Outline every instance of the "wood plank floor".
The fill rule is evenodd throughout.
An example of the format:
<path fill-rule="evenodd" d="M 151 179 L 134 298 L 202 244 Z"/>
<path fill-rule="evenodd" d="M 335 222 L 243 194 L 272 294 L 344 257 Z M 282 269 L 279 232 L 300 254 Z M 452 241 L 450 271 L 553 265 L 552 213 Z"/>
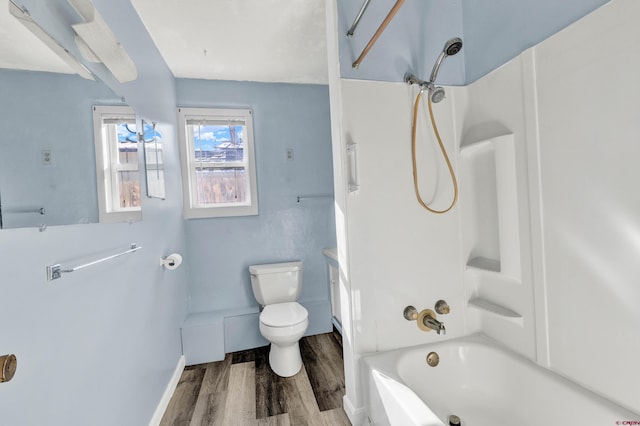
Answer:
<path fill-rule="evenodd" d="M 281 378 L 271 371 L 268 361 L 269 346 L 225 355 L 224 361 L 187 367 L 183 373 L 162 420 L 161 426 L 258 425 L 306 425 L 347 426 L 351 424 L 342 408 L 342 398 L 344 394 L 344 378 L 341 339 L 338 332 L 303 337 L 299 343 L 304 366 L 299 373 L 289 378 Z"/>

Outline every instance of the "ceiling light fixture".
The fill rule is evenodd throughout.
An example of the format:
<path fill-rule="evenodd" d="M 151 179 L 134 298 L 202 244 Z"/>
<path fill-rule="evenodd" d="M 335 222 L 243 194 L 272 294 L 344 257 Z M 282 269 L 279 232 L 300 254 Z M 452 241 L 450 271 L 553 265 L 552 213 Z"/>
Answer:
<path fill-rule="evenodd" d="M 135 64 L 102 17 L 94 7 L 90 0 L 67 0 L 86 22 L 72 25 L 72 27 L 76 34 L 76 42 L 81 53 L 87 60 L 92 61 L 98 60 L 103 63 L 120 83 L 125 83 L 137 79 L 137 69 Z"/>
<path fill-rule="evenodd" d="M 68 2 L 82 18 L 86 22 L 93 21 L 96 12 L 95 8 L 91 0 L 67 0 Z"/>
<path fill-rule="evenodd" d="M 94 80 L 92 73 L 81 63 L 65 48 L 33 20 L 25 7 L 17 5 L 13 0 L 9 0 L 9 12 L 40 40 L 63 60 L 72 70 L 83 78 L 90 80 Z"/>

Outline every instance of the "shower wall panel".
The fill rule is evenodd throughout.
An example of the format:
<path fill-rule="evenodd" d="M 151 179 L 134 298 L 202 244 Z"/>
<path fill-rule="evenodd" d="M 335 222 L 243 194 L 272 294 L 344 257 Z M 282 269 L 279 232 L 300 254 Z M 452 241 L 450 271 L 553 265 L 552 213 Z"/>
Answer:
<path fill-rule="evenodd" d="M 488 138 L 492 133 L 510 131 L 515 137 L 519 217 L 521 233 L 522 282 L 519 287 L 502 287 L 505 304 L 523 316 L 523 328 L 516 334 L 512 319 L 500 323 L 490 316 L 468 312 L 470 331 L 479 330 L 495 336 L 515 350 L 627 408 L 640 414 L 640 384 L 625 378 L 640 375 L 640 368 L 635 360 L 640 349 L 640 314 L 634 302 L 640 300 L 640 289 L 637 285 L 640 224 L 640 199 L 633 195 L 640 174 L 636 164 L 640 154 L 637 100 L 640 96 L 640 83 L 635 75 L 640 63 L 640 52 L 627 47 L 640 43 L 640 30 L 634 18 L 640 15 L 640 4 L 630 0 L 618 0 L 606 5 L 467 87 L 468 104 L 457 115 L 463 122 L 462 140 Z M 594 364 L 595 354 L 606 351 L 606 362 Z M 479 282 L 475 286 L 488 288 L 489 284 Z"/>
<path fill-rule="evenodd" d="M 348 281 L 342 302 L 350 321 L 344 331 L 346 346 L 356 360 L 365 354 L 460 336 L 464 333 L 464 303 L 460 257 L 459 207 L 444 215 L 435 215 L 423 209 L 418 203 L 414 192 L 411 161 L 411 113 L 416 92 L 404 84 L 341 80 L 342 114 L 342 152 L 346 152 L 346 143 L 358 143 L 358 173 L 360 188 L 358 192 L 346 195 L 346 228 L 349 250 L 348 263 L 340 261 L 341 280 Z M 426 110 L 420 109 L 418 145 L 422 195 L 427 202 L 441 208 L 449 205 L 452 195 L 451 179 L 430 127 L 427 123 Z M 419 309 L 433 309 L 437 299 L 444 299 L 451 305 L 451 314 L 438 317 L 446 325 L 446 336 L 420 330 L 415 322 L 403 318 L 403 310 L 409 304 Z M 457 158 L 456 132 L 453 115 L 456 90 L 450 90 L 446 100 L 433 108 L 446 147 L 456 168 Z M 347 393 L 354 405 L 359 405 L 360 389 L 359 370 L 346 372 L 355 375 L 356 391 L 348 386 Z"/>
<path fill-rule="evenodd" d="M 552 368 L 640 414 L 640 382 L 629 379 L 640 376 L 640 364 L 636 361 L 640 350 L 640 311 L 637 304 L 640 299 L 640 289 L 638 285 L 640 242 L 640 198 L 637 194 L 640 125 L 639 116 L 640 82 L 636 73 L 640 66 L 640 50 L 634 47 L 640 45 L 640 28 L 636 22 L 640 12 L 640 4 L 632 0 L 616 0 L 541 44 L 535 48 L 536 97 L 538 106 L 539 140 L 538 144 L 541 189 L 540 206 L 543 221 L 542 236 L 544 243 L 544 274 L 547 294 L 549 353 Z M 595 354 L 605 352 L 606 362 L 594 364 Z"/>
<path fill-rule="evenodd" d="M 536 359 L 536 318 L 533 299 L 534 291 L 532 268 L 528 188 L 526 104 L 523 91 L 524 61 L 519 57 L 473 84 L 465 88 L 466 104 L 459 104 L 456 117 L 461 123 L 461 164 L 463 171 L 475 164 L 475 174 L 463 174 L 461 201 L 463 214 L 461 223 L 462 235 L 462 263 L 466 265 L 464 277 L 469 307 L 466 311 L 468 332 L 480 331 L 498 340 L 515 351 L 531 359 Z"/>

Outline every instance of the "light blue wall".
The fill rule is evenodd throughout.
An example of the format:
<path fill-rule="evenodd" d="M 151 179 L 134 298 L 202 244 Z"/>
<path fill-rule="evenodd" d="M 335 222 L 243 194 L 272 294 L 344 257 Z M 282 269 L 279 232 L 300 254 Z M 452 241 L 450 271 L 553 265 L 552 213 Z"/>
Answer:
<path fill-rule="evenodd" d="M 351 39 L 346 39 L 346 34 L 362 4 L 362 0 L 338 1 L 340 64 L 342 78 L 388 81 L 403 81 L 404 74 L 409 71 L 424 79 L 428 78 L 434 63 L 446 40 L 456 36 L 463 37 L 464 45 L 461 53 L 445 60 L 439 72 L 438 83 L 449 85 L 462 85 L 471 83 L 514 57 L 600 6 L 609 0 L 542 0 L 538 1 L 488 0 L 443 1 L 439 0 L 408 0 L 401 8 L 358 69 L 352 69 L 351 65 L 366 45 L 395 2 L 371 2 Z"/>
<path fill-rule="evenodd" d="M 134 107 L 137 114 L 151 121 L 175 125 L 176 121 L 175 79 L 132 5 L 130 0 L 93 0 L 94 4 L 117 36 L 119 41 L 135 62 L 139 76 L 136 80 L 122 84 L 107 76 L 103 77 L 116 93 L 121 94 L 126 97 L 126 103 Z"/>
<path fill-rule="evenodd" d="M 185 270 L 166 272 L 157 265 L 160 257 L 170 252 L 183 250 L 183 235 L 179 221 L 171 221 L 170 210 L 179 218 L 179 206 L 169 210 L 144 203 L 145 216 L 142 222 L 131 225 L 80 225 L 51 227 L 42 233 L 33 228 L 0 231 L 0 288 L 3 304 L 0 314 L 0 353 L 15 353 L 19 362 L 14 380 L 0 385 L 0 405 L 3 425 L 143 425 L 148 424 L 181 354 L 179 326 L 184 317 L 186 302 Z M 75 272 L 53 282 L 45 281 L 45 267 L 58 262 L 71 266 L 125 249 L 131 241 L 144 247 L 140 251 L 117 260 Z M 175 190 L 170 193 L 172 198 L 178 195 Z"/>
<path fill-rule="evenodd" d="M 128 54 L 135 62 L 138 74 L 138 79 L 127 83 L 119 83 L 103 64 L 89 62 L 83 59 L 75 42 L 75 33 L 70 25 L 83 22 L 81 18 L 66 0 L 21 0 L 17 3 L 25 6 L 34 20 L 48 33 L 84 64 L 89 69 L 118 94 L 124 96 L 127 104 L 134 106 L 137 113 L 158 122 L 175 123 L 175 84 L 173 76 L 150 36 L 129 0 L 91 0 Z"/>
<path fill-rule="evenodd" d="M 341 74 L 342 78 L 386 81 L 403 81 L 404 74 L 409 71 L 421 78 L 428 79 L 431 69 L 445 42 L 452 37 L 463 37 L 461 0 L 409 0 L 403 5 L 385 31 L 362 62 L 358 69 L 353 69 L 352 64 L 360 54 L 390 10 L 395 2 L 389 1 L 371 1 L 352 38 L 347 38 L 346 34 L 362 5 L 363 0 L 338 1 L 339 44 Z M 443 63 L 438 80 L 440 84 L 459 85 L 465 82 L 464 55 L 457 54 Z"/>
<path fill-rule="evenodd" d="M 141 426 L 149 423 L 181 355 L 179 328 L 185 316 L 187 304 L 186 267 L 170 272 L 159 267 L 159 259 L 168 253 L 185 251 L 184 224 L 181 213 L 181 192 L 175 120 L 175 82 L 128 0 L 93 0 L 138 66 L 139 80 L 115 88 L 137 112 L 157 120 L 162 127 L 167 181 L 167 197 L 165 201 L 143 198 L 143 221 L 131 224 L 53 226 L 41 233 L 35 228 L 0 230 L 0 259 L 2 306 L 0 310 L 0 353 L 15 353 L 18 358 L 17 374 L 11 382 L 0 384 L 0 423 L 10 425 L 54 425 Z M 133 241 L 144 247 L 140 251 L 113 261 L 75 272 L 53 282 L 46 282 L 45 266 L 59 262 L 71 266 L 125 249 Z M 34 16 L 55 18 L 66 0 L 24 0 Z M 15 95 L 10 101 L 20 108 L 33 106 L 33 99 Z M 84 148 L 93 147 L 93 138 L 82 137 L 75 142 Z M 67 111 L 57 108 L 50 113 L 67 121 Z"/>
<path fill-rule="evenodd" d="M 257 305 L 251 289 L 248 266 L 254 264 L 300 260 L 304 262 L 303 286 L 300 301 L 329 300 L 329 289 L 322 249 L 335 246 L 335 229 L 332 199 L 322 198 L 297 203 L 296 196 L 308 194 L 332 194 L 333 188 L 328 86 L 194 80 L 178 79 L 177 84 L 178 104 L 187 107 L 212 107 L 251 108 L 253 112 L 259 207 L 259 216 L 189 220 L 187 224 L 188 257 L 191 312 L 244 308 Z M 286 161 L 286 148 L 294 149 L 294 162 Z"/>
<path fill-rule="evenodd" d="M 0 143 L 0 194 L 2 201 L 4 227 L 37 226 L 41 223 L 48 225 L 57 225 L 98 222 L 98 203 L 97 199 L 94 148 L 93 143 L 82 143 L 93 139 L 92 105 L 120 105 L 120 97 L 103 84 L 83 79 L 76 75 L 39 72 L 0 70 L 0 128 L 2 132 Z M 46 208 L 46 217 L 35 214 L 13 214 L 8 211 L 35 206 Z M 41 152 L 49 149 L 54 159 L 51 165 L 43 165 Z"/>
<path fill-rule="evenodd" d="M 465 0 L 462 7 L 465 38 L 465 55 L 467 84 L 474 81 L 536 44 L 609 1 L 610 0 L 566 0 L 562 1 L 552 0 L 526 1 L 500 0 Z"/>

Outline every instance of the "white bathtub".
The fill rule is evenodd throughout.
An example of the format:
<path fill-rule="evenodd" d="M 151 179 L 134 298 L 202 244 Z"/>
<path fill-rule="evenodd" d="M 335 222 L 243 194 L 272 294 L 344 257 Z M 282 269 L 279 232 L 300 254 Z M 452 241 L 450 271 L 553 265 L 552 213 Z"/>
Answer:
<path fill-rule="evenodd" d="M 365 402 L 370 423 L 374 425 L 422 426 L 449 425 L 448 419 L 451 414 L 460 417 L 462 426 L 524 426 L 587 425 L 591 426 L 640 425 L 640 415 L 627 410 L 506 349 L 483 335 L 473 335 L 447 341 L 386 352 L 364 357 L 362 365 L 367 394 Z M 432 351 L 437 352 L 440 358 L 439 366 L 431 367 L 426 363 L 426 355 Z"/>

